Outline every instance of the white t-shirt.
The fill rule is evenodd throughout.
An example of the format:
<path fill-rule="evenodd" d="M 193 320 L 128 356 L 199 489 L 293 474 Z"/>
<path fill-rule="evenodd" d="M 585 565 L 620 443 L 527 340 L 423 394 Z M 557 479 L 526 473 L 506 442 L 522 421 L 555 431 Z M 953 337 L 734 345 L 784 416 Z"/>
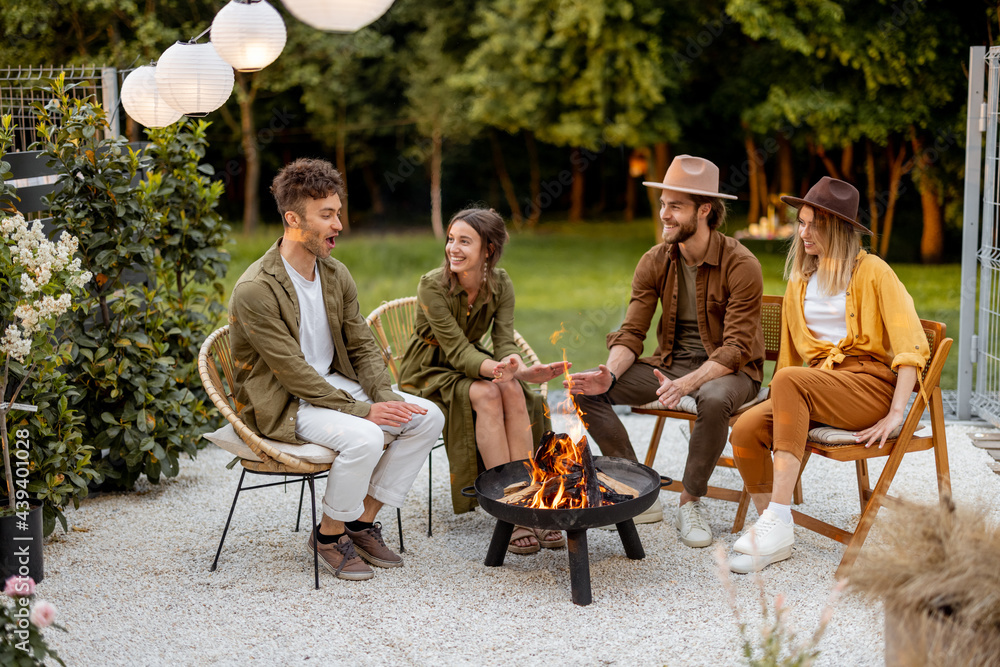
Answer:
<path fill-rule="evenodd" d="M 820 294 L 816 272 L 808 280 L 804 303 L 804 319 L 812 335 L 818 340 L 824 340 L 836 344 L 847 336 L 846 315 L 846 291 L 829 296 Z"/>
<path fill-rule="evenodd" d="M 315 273 L 313 281 L 308 281 L 302 276 L 282 257 L 285 268 L 292 281 L 299 304 L 300 324 L 299 329 L 300 343 L 306 362 L 322 376 L 326 376 L 330 371 L 334 355 L 334 344 L 323 297 L 321 281 Z"/>

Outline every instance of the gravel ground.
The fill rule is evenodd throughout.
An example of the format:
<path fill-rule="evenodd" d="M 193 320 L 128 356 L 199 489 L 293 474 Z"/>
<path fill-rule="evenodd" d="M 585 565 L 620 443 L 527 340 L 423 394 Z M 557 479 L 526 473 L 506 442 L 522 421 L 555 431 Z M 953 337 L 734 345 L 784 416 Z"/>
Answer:
<path fill-rule="evenodd" d="M 508 554 L 503 568 L 482 565 L 494 520 L 479 512 L 453 516 L 447 491 L 447 468 L 443 450 L 434 453 L 434 536 L 426 537 L 426 472 L 418 478 L 403 510 L 406 567 L 377 571 L 373 581 L 342 582 L 321 569 L 321 590 L 314 590 L 305 533 L 293 533 L 298 490 L 258 489 L 241 497 L 216 573 L 209 571 L 240 471 L 224 469 L 231 456 L 211 445 L 196 460 L 182 462 L 180 476 L 157 486 L 141 483 L 138 493 L 94 497 L 67 514 L 71 532 L 57 532 L 46 546 L 46 576 L 38 596 L 54 603 L 67 633 L 49 629 L 45 635 L 69 665 L 289 665 L 335 660 L 364 665 L 503 665 L 507 664 L 656 665 L 730 665 L 742 662 L 737 625 L 715 567 L 714 550 L 683 547 L 671 522 L 637 527 L 647 558 L 634 562 L 626 558 L 616 532 L 588 532 L 594 603 L 584 608 L 571 603 L 566 549 L 546 550 L 527 556 Z M 784 594 L 792 627 L 806 636 L 816 627 L 844 547 L 839 544 L 800 528 L 792 559 L 768 568 L 763 576 L 767 599 Z M 882 609 L 849 596 L 841 600 L 822 643 L 820 665 L 876 665 L 883 664 Z M 804 511 L 845 526 L 859 517 L 854 466 L 814 458 L 804 475 Z M 983 425 L 951 424 L 947 430 L 955 496 L 959 503 L 984 503 L 1000 516 L 1000 477 L 987 469 L 988 454 L 972 446 L 967 435 Z M 930 502 L 937 496 L 932 453 L 925 452 L 905 458 L 891 491 L 896 495 Z M 675 421 L 666 427 L 655 467 L 667 474 L 681 474 L 686 447 L 685 426 Z M 751 577 L 734 577 L 738 604 L 753 633 L 760 618 L 759 591 Z M 706 499 L 716 542 L 729 549 L 736 537 L 728 532 L 736 505 Z M 654 421 L 652 416 L 623 417 L 642 459 Z M 394 511 L 381 513 L 389 546 L 397 546 Z M 711 483 L 736 487 L 738 473 L 720 468 Z M 672 509 L 678 496 L 662 492 L 664 507 Z M 879 540 L 881 513 L 867 544 Z M 872 465 L 874 480 L 882 465 Z"/>

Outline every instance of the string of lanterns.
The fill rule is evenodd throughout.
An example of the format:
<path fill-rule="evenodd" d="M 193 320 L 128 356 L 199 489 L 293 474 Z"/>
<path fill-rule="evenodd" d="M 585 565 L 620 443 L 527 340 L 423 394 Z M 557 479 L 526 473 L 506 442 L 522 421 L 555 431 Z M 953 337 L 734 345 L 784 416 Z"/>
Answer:
<path fill-rule="evenodd" d="M 259 71 L 277 59 L 286 44 L 286 29 L 280 13 L 266 0 L 232 0 L 215 15 L 210 28 L 189 42 L 177 42 L 164 51 L 157 63 L 137 68 L 126 77 L 121 87 L 121 101 L 130 118 L 147 127 L 162 127 L 175 123 L 183 116 L 203 116 L 221 107 L 231 95 L 235 79 L 233 71 L 250 72 Z M 283 0 L 286 9 L 300 21 L 320 30 L 341 33 L 355 32 L 375 21 L 386 12 L 395 0 Z M 196 41 L 210 31 L 210 43 L 200 44 Z"/>

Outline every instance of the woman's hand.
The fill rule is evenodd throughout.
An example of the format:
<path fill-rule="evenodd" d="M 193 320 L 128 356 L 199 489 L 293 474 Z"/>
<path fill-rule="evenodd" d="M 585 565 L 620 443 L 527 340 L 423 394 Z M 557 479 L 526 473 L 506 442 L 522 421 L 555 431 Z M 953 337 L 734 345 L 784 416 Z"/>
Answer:
<path fill-rule="evenodd" d="M 512 354 L 502 360 L 493 368 L 493 383 L 503 383 L 515 380 L 523 368 L 523 363 L 518 355 Z"/>
<path fill-rule="evenodd" d="M 905 415 L 904 413 L 890 410 L 889 414 L 874 425 L 868 428 L 854 434 L 858 443 L 865 442 L 865 447 L 870 447 L 877 441 L 879 441 L 879 449 L 883 447 L 891 432 L 903 422 Z"/>
<path fill-rule="evenodd" d="M 515 378 L 526 382 L 541 384 L 547 382 L 564 373 L 572 366 L 571 362 L 564 361 L 547 364 L 536 364 L 529 367 L 523 366 L 519 374 Z"/>

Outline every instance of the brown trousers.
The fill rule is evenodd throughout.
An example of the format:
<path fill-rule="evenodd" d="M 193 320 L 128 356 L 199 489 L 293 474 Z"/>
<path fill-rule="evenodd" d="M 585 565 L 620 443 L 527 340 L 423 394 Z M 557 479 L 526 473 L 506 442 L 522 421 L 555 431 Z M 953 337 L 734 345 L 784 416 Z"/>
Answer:
<path fill-rule="evenodd" d="M 773 480 L 773 466 L 770 450 L 789 451 L 801 461 L 804 454 L 808 430 L 821 424 L 848 430 L 861 430 L 873 425 L 888 413 L 895 387 L 895 376 L 889 368 L 880 362 L 866 357 L 849 357 L 832 370 L 809 367 L 788 367 L 778 370 L 770 384 L 770 398 L 741 415 L 734 426 L 730 437 L 735 461 L 749 493 L 771 493 Z"/>
<path fill-rule="evenodd" d="M 705 383 L 693 395 L 698 405 L 698 416 L 692 427 L 687 460 L 683 480 L 684 487 L 692 496 L 700 497 L 707 493 L 708 481 L 725 446 L 729 419 L 736 409 L 756 395 L 760 384 L 742 372 L 727 375 Z M 614 410 L 614 405 L 639 405 L 655 400 L 659 383 L 653 373 L 654 366 L 636 361 L 607 393 L 593 396 L 576 395 L 577 404 L 585 414 L 583 418 L 589 433 L 604 455 L 637 460 L 626 429 Z M 676 379 L 698 368 L 707 360 L 707 356 L 675 356 L 670 367 L 658 369 L 668 378 Z"/>

